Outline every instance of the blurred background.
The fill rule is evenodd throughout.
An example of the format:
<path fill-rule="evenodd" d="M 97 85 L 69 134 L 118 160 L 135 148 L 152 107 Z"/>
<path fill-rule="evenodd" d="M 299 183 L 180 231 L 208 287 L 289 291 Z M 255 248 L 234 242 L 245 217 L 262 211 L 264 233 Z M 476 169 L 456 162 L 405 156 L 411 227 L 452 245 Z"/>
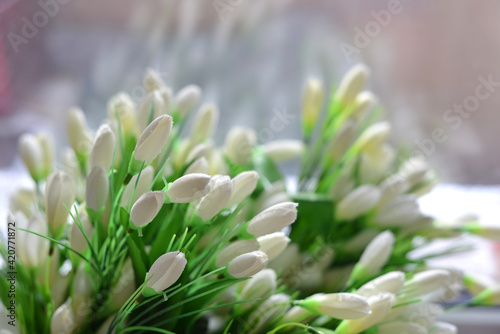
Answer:
<path fill-rule="evenodd" d="M 463 0 L 421 1 L 399 0 L 345 1 L 319 0 L 151 0 L 147 1 L 49 0 L 1 0 L 0 5 L 0 185 L 4 199 L 10 188 L 20 186 L 19 171 L 24 169 L 17 154 L 17 140 L 21 133 L 48 130 L 54 134 L 59 148 L 66 146 L 66 115 L 68 108 L 76 104 L 84 110 L 93 129 L 106 117 L 106 100 L 119 91 L 127 92 L 137 104 L 146 95 L 142 85 L 142 75 L 146 67 L 154 68 L 175 92 L 187 84 L 196 84 L 203 88 L 203 100 L 217 102 L 221 112 L 219 129 L 214 138 L 220 144 L 231 125 L 247 125 L 256 128 L 260 142 L 276 139 L 300 137 L 300 101 L 304 81 L 312 76 L 322 79 L 329 88 L 335 87 L 346 70 L 358 62 L 365 62 L 373 72 L 368 87 L 379 96 L 379 103 L 394 126 L 392 139 L 396 143 L 414 146 L 425 154 L 445 182 L 462 186 L 442 187 L 420 203 L 426 212 L 449 217 L 472 211 L 498 223 L 500 215 L 500 191 L 496 186 L 500 180 L 500 154 L 497 146 L 500 98 L 500 38 L 500 2 L 492 0 L 477 2 Z M 484 311 L 472 316 L 473 322 L 485 325 L 484 332 L 467 324 L 464 315 L 450 320 L 460 325 L 463 333 L 498 333 L 498 310 L 494 310 L 493 322 L 483 319 Z M 475 264 L 474 270 L 498 276 L 498 266 L 491 267 L 491 244 L 482 252 L 473 254 L 467 262 Z M 295 115 L 282 131 L 269 138 L 258 131 L 267 128 L 273 116 L 284 112 Z M 435 206 L 436 200 L 444 200 L 445 208 Z"/>

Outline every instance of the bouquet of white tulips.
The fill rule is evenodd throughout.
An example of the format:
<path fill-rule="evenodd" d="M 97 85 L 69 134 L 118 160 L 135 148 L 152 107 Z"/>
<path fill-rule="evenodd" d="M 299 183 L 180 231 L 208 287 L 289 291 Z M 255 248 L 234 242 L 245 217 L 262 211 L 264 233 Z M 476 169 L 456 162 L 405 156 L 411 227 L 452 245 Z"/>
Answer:
<path fill-rule="evenodd" d="M 500 288 L 482 285 L 472 276 L 438 268 L 427 268 L 423 258 L 409 259 L 407 253 L 435 238 L 465 232 L 498 237 L 498 230 L 475 223 L 441 226 L 420 212 L 415 199 L 433 186 L 436 177 L 421 158 L 398 153 L 386 142 L 391 128 L 387 122 L 374 123 L 372 108 L 376 101 L 372 93 L 362 90 L 369 71 L 363 66 L 356 66 L 346 75 L 324 109 L 324 85 L 316 79 L 307 82 L 303 98 L 303 139 L 258 144 L 254 130 L 240 126 L 231 129 L 222 148 L 216 147 L 211 138 L 220 113 L 214 104 L 203 104 L 197 111 L 189 137 L 180 138 L 187 118 L 197 108 L 202 94 L 199 86 L 187 86 L 174 95 L 153 70 L 145 71 L 144 86 L 149 93 L 137 108 L 129 96 L 122 92 L 109 100 L 107 121 L 94 133 L 88 128 L 83 111 L 75 108 L 68 113 L 69 148 L 63 151 L 60 164 L 54 164 L 54 145 L 49 134 L 23 135 L 19 142 L 20 153 L 34 182 L 33 189 L 20 189 L 11 199 L 7 234 L 0 244 L 3 261 L 0 280 L 2 308 L 1 333 L 323 333 L 328 334 L 383 333 L 455 333 L 455 327 L 438 321 L 444 298 L 455 297 L 463 281 L 473 296 L 468 305 L 498 305 Z M 280 161 L 302 157 L 297 178 L 286 179 L 279 170 Z M 290 193 L 286 188 L 296 180 L 296 192 Z"/>

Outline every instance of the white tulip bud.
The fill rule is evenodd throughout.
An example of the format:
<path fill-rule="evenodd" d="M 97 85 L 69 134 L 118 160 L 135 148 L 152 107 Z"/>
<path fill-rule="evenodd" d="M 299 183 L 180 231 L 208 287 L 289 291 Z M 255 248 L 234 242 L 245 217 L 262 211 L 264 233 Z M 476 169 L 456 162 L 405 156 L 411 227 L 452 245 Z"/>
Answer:
<path fill-rule="evenodd" d="M 248 327 L 243 329 L 245 333 L 251 334 L 262 333 L 263 328 L 271 321 L 275 319 L 280 319 L 286 312 L 290 306 L 290 296 L 282 293 L 272 295 L 255 309 L 248 317 Z"/>
<path fill-rule="evenodd" d="M 151 296 L 168 288 L 176 282 L 182 274 L 188 261 L 185 258 L 185 254 L 179 251 L 174 251 L 162 255 L 154 262 L 147 274 L 146 280 L 148 280 L 146 285 L 148 289 L 144 290 L 144 296 Z"/>
<path fill-rule="evenodd" d="M 365 84 L 370 72 L 366 66 L 362 64 L 357 64 L 348 71 L 340 83 L 338 88 L 335 94 L 335 100 L 343 107 L 350 105 L 354 101 L 357 96 L 362 90 Z"/>
<path fill-rule="evenodd" d="M 457 334 L 458 330 L 456 326 L 452 324 L 443 322 L 435 322 L 433 328 L 431 329 L 431 333 L 434 334 Z"/>
<path fill-rule="evenodd" d="M 23 266 L 27 268 L 35 268 L 41 265 L 44 265 L 48 256 L 50 242 L 46 239 L 25 231 L 19 231 L 16 237 L 17 241 L 17 245 L 16 249 L 18 254 L 19 259 Z M 8 218 L 9 222 L 17 222 L 17 226 L 24 229 L 46 236 L 48 235 L 48 228 L 47 223 L 39 213 L 32 215 L 30 219 L 26 218 L 23 213 L 17 211 L 15 218 L 9 215 Z"/>
<path fill-rule="evenodd" d="M 76 326 L 81 326 L 85 321 L 92 305 L 92 300 L 94 292 L 92 276 L 86 272 L 83 264 L 80 264 L 74 276 L 72 287 L 72 306 L 74 314 L 74 318 Z"/>
<path fill-rule="evenodd" d="M 51 172 L 54 159 L 55 153 L 54 154 L 55 148 L 54 139 L 52 135 L 46 132 L 39 132 L 36 137 L 39 143 L 42 150 L 43 166 L 43 177 L 45 178 Z"/>
<path fill-rule="evenodd" d="M 259 177 L 258 173 L 254 171 L 247 171 L 239 174 L 232 179 L 233 185 L 233 192 L 231 197 L 229 201 L 225 207 L 229 208 L 239 204 L 255 190 Z"/>
<path fill-rule="evenodd" d="M 125 304 L 129 297 L 132 296 L 136 289 L 135 281 L 135 277 L 133 265 L 131 258 L 127 258 L 122 267 L 117 283 L 113 287 L 109 299 L 111 306 L 114 310 L 118 310 L 121 306 Z"/>
<path fill-rule="evenodd" d="M 264 269 L 252 277 L 252 278 L 245 282 L 245 284 L 238 297 L 239 300 L 258 299 L 260 298 L 264 300 L 274 293 L 277 287 L 277 276 L 275 271 L 271 269 Z M 241 305 L 242 311 L 248 310 L 258 303 L 260 301 L 254 301 L 252 302 L 247 302 Z"/>
<path fill-rule="evenodd" d="M 102 124 L 99 128 L 92 146 L 92 149 L 90 155 L 90 166 L 92 167 L 100 165 L 107 171 L 109 170 L 112 164 L 113 160 L 113 154 L 115 149 L 116 141 L 114 134 L 108 124 Z"/>
<path fill-rule="evenodd" d="M 435 291 L 444 286 L 450 275 L 449 275 L 448 271 L 440 269 L 434 269 L 421 272 L 414 275 L 410 280 L 405 283 L 405 292 L 410 295 L 424 295 Z"/>
<path fill-rule="evenodd" d="M 411 187 L 415 186 L 422 181 L 429 169 L 426 160 L 421 156 L 412 156 L 401 166 L 399 171 L 399 175 L 405 179 L 406 179 L 410 186 Z"/>
<path fill-rule="evenodd" d="M 70 306 L 68 301 L 57 308 L 53 314 L 51 320 L 51 324 L 50 328 L 51 330 L 51 334 L 69 334 L 73 333 L 73 329 L 75 328 L 75 321 L 73 311 Z"/>
<path fill-rule="evenodd" d="M 221 176 L 215 179 L 211 179 L 213 184 L 210 185 L 210 190 L 201 200 L 198 206 L 196 211 L 196 215 L 204 221 L 208 221 L 220 212 L 226 205 L 230 199 L 232 194 L 233 188 L 233 184 L 229 176 Z"/>
<path fill-rule="evenodd" d="M 201 143 L 192 148 L 186 158 L 186 163 L 190 163 L 195 160 L 201 157 L 205 157 L 209 155 L 209 154 L 212 149 L 212 144 L 210 143 Z"/>
<path fill-rule="evenodd" d="M 254 130 L 246 127 L 241 127 L 237 126 L 232 128 L 228 133 L 225 140 L 224 151 L 228 158 L 235 163 L 239 165 L 245 166 L 251 163 L 252 156 L 252 152 L 257 142 L 257 138 Z"/>
<path fill-rule="evenodd" d="M 381 197 L 377 206 L 380 208 L 384 206 L 392 200 L 408 191 L 410 187 L 407 181 L 397 175 L 391 175 L 391 176 L 382 181 L 379 185 L 379 189 L 381 190 Z"/>
<path fill-rule="evenodd" d="M 97 212 L 101 211 L 105 205 L 108 197 L 109 189 L 109 182 L 106 170 L 100 165 L 95 165 L 91 170 L 87 178 L 86 187 L 86 204 L 87 208 L 91 209 Z"/>
<path fill-rule="evenodd" d="M 374 94 L 368 91 L 363 91 L 358 94 L 353 102 L 351 114 L 357 121 L 361 120 L 370 110 L 377 100 Z"/>
<path fill-rule="evenodd" d="M 255 251 L 246 253 L 236 257 L 229 264 L 227 268 L 228 273 L 232 276 L 236 278 L 242 278 L 252 276 L 264 269 L 267 264 L 268 260 L 267 256 L 264 252 L 260 251 Z"/>
<path fill-rule="evenodd" d="M 243 254 L 258 250 L 260 246 L 256 240 L 238 240 L 228 244 L 223 248 L 222 248 L 216 258 L 216 262 L 215 263 L 217 267 L 221 267 L 225 266 L 235 258 Z"/>
<path fill-rule="evenodd" d="M 339 129 L 334 138 L 331 142 L 329 146 L 327 151 L 328 155 L 327 158 L 333 162 L 340 160 L 349 148 L 353 142 L 356 136 L 356 130 L 357 126 L 355 122 L 349 119 L 345 121 Z"/>
<path fill-rule="evenodd" d="M 134 158 L 138 161 L 144 161 L 144 165 L 149 165 L 157 156 L 160 152 L 165 144 L 171 132 L 173 124 L 173 120 L 171 116 L 167 115 L 162 115 L 154 120 L 142 133 L 139 138 L 134 153 Z"/>
<path fill-rule="evenodd" d="M 138 121 L 140 130 L 144 130 L 151 122 L 164 114 L 165 108 L 164 102 L 159 90 L 155 90 L 150 92 L 142 102 L 139 107 Z"/>
<path fill-rule="evenodd" d="M 75 222 L 73 222 L 70 233 L 69 238 L 70 247 L 76 250 L 77 252 L 82 253 L 88 248 L 88 243 L 83 234 L 81 230 Z M 85 213 L 79 211 L 80 222 L 81 220 L 81 226 L 85 232 L 89 240 L 92 240 L 93 232 L 94 232 L 94 228 L 90 221 Z"/>
<path fill-rule="evenodd" d="M 139 174 L 134 175 L 126 186 L 124 190 L 119 204 L 123 207 L 128 208 L 130 204 L 132 196 L 133 195 L 132 205 L 136 202 L 138 198 L 148 191 L 150 188 L 154 179 L 154 170 L 152 166 L 148 166 Z"/>
<path fill-rule="evenodd" d="M 34 135 L 29 134 L 25 134 L 20 137 L 19 142 L 19 150 L 22 158 L 31 176 L 35 182 L 39 181 L 43 178 L 44 170 L 43 157 L 43 153 L 42 148 L 39 142 Z"/>
<path fill-rule="evenodd" d="M 136 127 L 136 116 L 135 111 L 136 107 L 133 101 L 129 95 L 124 92 L 120 92 L 111 98 L 108 103 L 108 117 L 112 119 L 118 119 L 122 128 L 125 132 L 129 132 L 135 135 Z"/>
<path fill-rule="evenodd" d="M 179 113 L 181 118 L 183 118 L 190 112 L 198 105 L 201 98 L 201 89 L 196 85 L 188 85 L 180 90 L 175 97 L 175 104 L 176 108 Z"/>
<path fill-rule="evenodd" d="M 277 163 L 290 160 L 300 156 L 303 150 L 304 146 L 301 140 L 278 140 L 267 143 L 262 147 L 265 154 L 273 161 Z"/>
<path fill-rule="evenodd" d="M 395 227 L 410 224 L 416 221 L 422 217 L 417 201 L 416 197 L 412 195 L 401 195 L 390 202 L 379 210 L 374 220 L 379 226 L 386 227 Z"/>
<path fill-rule="evenodd" d="M 23 212 L 26 217 L 31 217 L 32 213 L 37 206 L 38 196 L 36 192 L 32 189 L 26 188 L 22 188 L 24 189 L 19 189 L 13 193 L 9 200 L 9 208 L 11 212 L 15 212 L 19 211 Z"/>
<path fill-rule="evenodd" d="M 350 253 L 359 253 L 363 251 L 367 246 L 379 233 L 378 229 L 365 228 L 360 232 L 352 237 L 346 242 L 344 246 L 344 250 Z"/>
<path fill-rule="evenodd" d="M 389 292 L 395 294 L 399 293 L 403 288 L 405 281 L 405 273 L 398 271 L 393 271 L 378 277 L 365 284 L 358 289 L 355 293 L 363 296 L 368 297 L 380 292 Z"/>
<path fill-rule="evenodd" d="M 365 317 L 370 314 L 370 308 L 367 300 L 365 297 L 350 293 L 332 293 L 328 294 L 319 294 L 297 302 L 298 305 L 318 314 L 322 314 L 337 319 L 357 319 Z"/>
<path fill-rule="evenodd" d="M 140 197 L 134 204 L 131 209 L 130 214 L 130 219 L 136 227 L 140 228 L 150 223 L 156 216 L 162 207 L 164 203 L 165 199 L 165 195 L 163 190 L 158 191 L 151 191 L 147 192 Z"/>
<path fill-rule="evenodd" d="M 386 175 L 394 158 L 396 153 L 392 147 L 386 144 L 381 145 L 376 147 L 372 150 L 361 154 L 361 159 L 359 171 L 361 183 L 368 183 L 375 184 L 379 183 L 382 178 Z"/>
<path fill-rule="evenodd" d="M 164 104 L 164 113 L 167 114 L 170 112 L 170 108 L 173 98 L 173 93 L 171 88 L 169 87 L 163 87 L 160 89 L 160 93 L 162 97 Z"/>
<path fill-rule="evenodd" d="M 392 252 L 395 238 L 391 231 L 385 231 L 381 233 L 370 242 L 364 251 L 355 267 L 351 276 L 351 279 L 356 280 L 359 278 L 366 278 L 377 274 L 388 261 Z"/>
<path fill-rule="evenodd" d="M 274 259 L 284 251 L 290 241 L 290 239 L 282 232 L 276 232 L 270 234 L 259 237 L 257 240 L 260 246 L 260 250 L 267 254 L 269 259 L 270 260 Z"/>
<path fill-rule="evenodd" d="M 210 173 L 209 172 L 209 165 L 208 161 L 205 157 L 201 157 L 192 162 L 186 170 L 184 174 L 185 175 L 197 173 L 206 174 Z"/>
<path fill-rule="evenodd" d="M 151 92 L 155 90 L 158 90 L 165 86 L 165 84 L 162 79 L 159 73 L 155 70 L 151 68 L 147 68 L 145 71 L 143 79 L 143 83 L 144 87 L 149 92 Z"/>
<path fill-rule="evenodd" d="M 428 332 L 426 328 L 416 323 L 404 321 L 393 321 L 385 323 L 378 326 L 377 334 L 393 334 L 397 333 L 412 334 L 427 334 Z"/>
<path fill-rule="evenodd" d="M 318 119 L 321 112 L 323 103 L 324 95 L 324 91 L 323 84 L 320 80 L 316 79 L 309 79 L 306 84 L 304 89 L 302 107 L 303 126 L 304 134 L 306 138 L 310 136 L 311 132 L 315 125 Z"/>
<path fill-rule="evenodd" d="M 336 333 L 341 334 L 356 334 L 361 332 L 383 321 L 391 309 L 395 300 L 395 296 L 390 293 L 380 293 L 375 295 L 368 298 L 368 302 L 371 313 L 363 318 L 343 321 L 336 330 Z"/>
<path fill-rule="evenodd" d="M 277 232 L 290 225 L 296 220 L 298 203 L 288 202 L 284 202 L 272 206 L 261 212 L 251 220 L 248 224 L 246 231 L 256 237 L 258 237 L 272 233 Z"/>
<path fill-rule="evenodd" d="M 339 202 L 337 206 L 335 215 L 338 220 L 351 220 L 364 214 L 370 211 L 378 202 L 380 198 L 380 190 L 376 186 L 368 185 L 362 185 L 352 191 L 344 198 Z"/>
<path fill-rule="evenodd" d="M 210 182 L 211 178 L 209 175 L 198 173 L 193 173 L 181 177 L 176 180 L 168 186 L 168 190 L 166 191 L 166 195 L 171 202 L 178 203 L 186 203 L 195 201 L 199 199 L 208 194 L 211 190 Z"/>
<path fill-rule="evenodd" d="M 209 173 L 210 175 L 221 174 L 229 174 L 228 167 L 224 158 L 222 151 L 218 149 L 214 149 L 209 152 L 209 156 L 207 158 L 209 162 Z"/>
<path fill-rule="evenodd" d="M 77 108 L 72 108 L 69 113 L 68 118 L 67 125 L 67 129 L 69 141 L 71 146 L 77 155 L 77 156 L 81 156 L 86 157 L 90 151 L 92 140 L 92 136 L 89 129 L 88 129 L 85 116 L 82 110 Z"/>
<path fill-rule="evenodd" d="M 381 121 L 373 124 L 363 131 L 356 143 L 356 147 L 361 151 L 366 152 L 374 151 L 385 142 L 389 135 L 391 130 L 391 126 L 389 122 L 385 121 Z"/>
<path fill-rule="evenodd" d="M 192 133 L 191 137 L 194 142 L 198 143 L 203 141 L 209 137 L 212 133 L 217 125 L 219 117 L 219 111 L 216 104 L 206 104 L 202 105 L 198 112 L 196 113 L 191 133 Z"/>
<path fill-rule="evenodd" d="M 71 177 L 64 172 L 56 170 L 48 177 L 45 189 L 45 208 L 47 219 L 51 232 L 51 234 L 57 237 L 65 226 L 68 215 L 67 208 L 69 211 L 75 200 L 75 184 Z"/>

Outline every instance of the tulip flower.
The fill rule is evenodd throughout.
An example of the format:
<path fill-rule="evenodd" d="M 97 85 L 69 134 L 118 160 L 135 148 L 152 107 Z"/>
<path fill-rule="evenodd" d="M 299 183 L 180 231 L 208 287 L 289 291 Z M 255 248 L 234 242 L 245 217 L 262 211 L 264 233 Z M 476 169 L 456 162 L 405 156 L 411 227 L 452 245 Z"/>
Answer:
<path fill-rule="evenodd" d="M 72 225 L 70 230 L 69 239 L 70 247 L 77 251 L 77 252 L 82 253 L 88 248 L 88 243 L 83 234 L 80 228 L 75 221 Z M 94 228 L 87 215 L 79 210 L 79 215 L 81 223 L 81 226 L 85 232 L 89 240 L 92 240 L 93 232 L 94 232 Z"/>
<path fill-rule="evenodd" d="M 155 90 L 149 93 L 148 93 L 146 97 L 139 107 L 138 119 L 139 129 L 144 130 L 151 122 L 159 117 L 164 114 L 165 108 L 163 98 L 158 90 Z"/>
<path fill-rule="evenodd" d="M 328 148 L 327 153 L 327 159 L 332 162 L 337 162 L 342 158 L 353 142 L 355 138 L 356 134 L 356 129 L 357 127 L 355 122 L 351 120 L 347 120 L 340 128 L 331 142 Z"/>
<path fill-rule="evenodd" d="M 365 152 L 369 152 L 374 150 L 385 142 L 391 131 L 391 126 L 389 122 L 385 121 L 381 121 L 373 124 L 363 131 L 363 132 L 358 139 L 355 145 L 361 151 Z"/>
<path fill-rule="evenodd" d="M 89 160 L 90 160 L 90 166 L 93 167 L 99 165 L 103 167 L 107 171 L 109 170 L 112 164 L 113 160 L 113 153 L 115 149 L 116 141 L 114 134 L 108 124 L 102 124 L 98 130 L 94 141 L 92 147 Z"/>
<path fill-rule="evenodd" d="M 236 126 L 231 129 L 226 136 L 224 148 L 224 152 L 229 159 L 235 163 L 242 166 L 246 166 L 250 164 L 252 157 L 252 153 L 257 141 L 257 138 L 254 130 L 246 127 L 242 127 Z"/>
<path fill-rule="evenodd" d="M 86 207 L 97 212 L 102 211 L 106 203 L 108 197 L 109 189 L 109 182 L 106 170 L 100 165 L 95 165 L 91 170 L 91 171 L 87 177 L 86 188 Z"/>
<path fill-rule="evenodd" d="M 384 227 L 397 227 L 413 223 L 422 217 L 417 201 L 416 197 L 412 195 L 402 195 L 397 197 L 380 209 L 374 219 L 377 225 Z"/>
<path fill-rule="evenodd" d="M 162 207 L 164 203 L 165 199 L 165 195 L 163 190 L 158 191 L 151 191 L 147 192 L 141 196 L 139 198 L 134 204 L 131 209 L 130 214 L 130 219 L 134 226 L 138 228 L 142 228 L 151 222 L 156 216 Z"/>
<path fill-rule="evenodd" d="M 327 315 L 327 316 L 338 319 L 357 319 L 365 317 L 370 314 L 370 308 L 367 300 L 365 297 L 350 293 L 332 293 L 328 294 L 319 294 L 296 302 L 296 305 L 307 309 L 317 314 Z"/>
<path fill-rule="evenodd" d="M 276 232 L 270 234 L 259 237 L 257 240 L 260 246 L 260 250 L 267 254 L 269 259 L 270 260 L 274 259 L 283 252 L 291 240 L 282 232 Z"/>
<path fill-rule="evenodd" d="M 435 269 L 433 270 L 428 270 L 415 274 L 410 280 L 405 283 L 405 292 L 410 295 L 422 295 L 427 294 L 436 290 L 442 287 L 448 279 L 450 275 L 448 271 L 439 269 Z"/>
<path fill-rule="evenodd" d="M 368 245 L 362 254 L 359 261 L 355 266 L 350 279 L 351 283 L 359 279 L 363 279 L 377 274 L 388 261 L 392 251 L 395 239 L 394 235 L 389 231 L 384 231 L 374 238 Z"/>
<path fill-rule="evenodd" d="M 309 138 L 314 127 L 315 126 L 321 112 L 324 96 L 324 89 L 323 84 L 320 80 L 316 79 L 309 79 L 306 83 L 302 99 L 302 106 L 303 128 L 304 137 Z"/>
<path fill-rule="evenodd" d="M 381 197 L 377 205 L 378 209 L 384 206 L 391 201 L 400 195 L 401 195 L 408 191 L 410 187 L 409 183 L 403 178 L 396 175 L 392 175 L 385 179 L 379 184 L 379 188 L 381 192 Z"/>
<path fill-rule="evenodd" d="M 65 172 L 56 170 L 48 177 L 45 189 L 45 209 L 47 218 L 52 236 L 58 237 L 64 228 L 69 213 L 66 209 L 70 209 L 75 200 L 75 184 L 71 177 L 67 174 Z"/>
<path fill-rule="evenodd" d="M 133 176 L 130 181 L 126 186 L 123 192 L 121 197 L 120 204 L 122 207 L 129 208 L 130 203 L 133 195 L 132 205 L 134 204 L 140 196 L 141 196 L 149 190 L 153 181 L 155 172 L 152 166 L 148 166 L 139 174 Z"/>
<path fill-rule="evenodd" d="M 368 298 L 368 302 L 370 313 L 366 316 L 358 319 L 348 320 L 344 320 L 337 328 L 335 332 L 337 334 L 357 334 L 383 321 L 391 309 L 395 300 L 395 296 L 390 293 L 380 293 Z"/>
<path fill-rule="evenodd" d="M 278 140 L 267 143 L 262 147 L 264 152 L 270 159 L 276 163 L 290 160 L 300 156 L 303 150 L 304 146 L 301 140 Z"/>
<path fill-rule="evenodd" d="M 211 180 L 213 185 L 210 185 L 210 190 L 201 200 L 198 206 L 196 211 L 196 215 L 204 221 L 209 221 L 224 208 L 231 197 L 233 189 L 233 184 L 228 176 L 222 176 Z"/>
<path fill-rule="evenodd" d="M 180 90 L 175 97 L 175 106 L 179 114 L 181 119 L 182 119 L 197 106 L 201 97 L 201 89 L 196 85 L 188 85 Z"/>
<path fill-rule="evenodd" d="M 412 187 L 413 187 L 422 181 L 429 169 L 426 160 L 421 156 L 411 156 L 406 162 L 404 162 L 401 166 L 398 173 L 400 177 L 404 178 L 408 183 Z"/>
<path fill-rule="evenodd" d="M 350 220 L 360 216 L 366 213 L 375 207 L 380 198 L 380 190 L 376 186 L 368 185 L 362 185 L 352 191 L 339 202 L 337 206 L 335 215 L 338 220 Z"/>
<path fill-rule="evenodd" d="M 232 179 L 233 185 L 233 192 L 229 201 L 226 205 L 227 208 L 229 208 L 239 204 L 255 190 L 259 177 L 258 173 L 254 171 L 247 171 L 241 173 L 237 175 Z"/>
<path fill-rule="evenodd" d="M 136 127 L 136 116 L 135 111 L 136 107 L 135 104 L 131 98 L 127 93 L 121 92 L 114 96 L 109 100 L 108 107 L 108 117 L 111 119 L 118 119 L 120 124 L 122 128 L 125 133 L 135 134 L 137 130 Z"/>
<path fill-rule="evenodd" d="M 179 251 L 174 251 L 161 255 L 153 264 L 147 274 L 146 279 L 147 280 L 146 287 L 143 293 L 146 297 L 152 296 L 159 293 L 173 285 L 181 276 L 187 263 L 185 256 L 185 254 Z"/>
<path fill-rule="evenodd" d="M 51 327 L 50 325 L 51 334 L 69 334 L 73 333 L 73 329 L 75 328 L 75 322 L 74 315 L 73 311 L 70 306 L 70 302 L 69 300 L 57 308 L 53 314 L 51 320 Z"/>
<path fill-rule="evenodd" d="M 21 188 L 14 192 L 10 198 L 9 203 L 9 208 L 11 212 L 22 211 L 26 217 L 30 217 L 37 205 L 37 195 L 34 189 L 26 188 Z"/>
<path fill-rule="evenodd" d="M 215 263 L 217 267 L 221 267 L 225 266 L 235 258 L 243 254 L 258 250 L 260 246 L 256 240 L 237 240 L 225 246 L 219 253 L 216 258 L 216 263 Z"/>
<path fill-rule="evenodd" d="M 370 71 L 366 66 L 362 64 L 358 64 L 349 70 L 340 83 L 338 88 L 335 94 L 335 99 L 342 107 L 346 107 L 355 101 L 355 99 L 364 87 Z"/>
<path fill-rule="evenodd" d="M 191 133 L 192 133 L 192 140 L 196 143 L 202 142 L 209 137 L 212 133 L 217 124 L 219 117 L 219 112 L 217 106 L 214 104 L 203 104 L 195 116 L 195 117 Z"/>
<path fill-rule="evenodd" d="M 210 182 L 211 178 L 209 175 L 198 173 L 193 173 L 181 177 L 169 184 L 167 189 L 165 193 L 167 198 L 170 202 L 177 203 L 186 203 L 195 201 L 199 199 L 208 194 L 211 190 Z"/>
<path fill-rule="evenodd" d="M 86 159 L 90 151 L 92 142 L 92 135 L 90 131 L 87 126 L 86 119 L 83 111 L 77 108 L 72 108 L 69 112 L 67 124 L 67 130 L 69 141 L 71 146 L 75 152 L 79 159 Z"/>
<path fill-rule="evenodd" d="M 229 264 L 227 268 L 228 274 L 236 278 L 242 278 L 252 276 L 256 274 L 262 270 L 267 265 L 268 259 L 267 255 L 261 251 L 254 251 L 252 252 L 246 253 L 236 257 Z"/>
<path fill-rule="evenodd" d="M 263 328 L 267 326 L 269 322 L 282 317 L 290 307 L 290 296 L 282 293 L 272 295 L 266 300 L 257 307 L 248 317 L 247 328 L 243 328 L 245 333 L 252 334 L 263 333 Z"/>
<path fill-rule="evenodd" d="M 429 331 L 433 334 L 457 334 L 458 330 L 456 326 L 452 324 L 444 322 L 435 322 L 433 328 Z"/>
<path fill-rule="evenodd" d="M 158 90 L 165 86 L 165 84 L 162 79 L 159 73 L 155 70 L 151 68 L 147 68 L 145 71 L 143 79 L 143 84 L 147 91 L 150 92 L 155 91 L 153 90 Z"/>
<path fill-rule="evenodd" d="M 144 161 L 144 165 L 149 165 L 157 156 L 160 152 L 165 144 L 170 134 L 173 124 L 173 120 L 171 116 L 167 115 L 161 115 L 152 122 L 147 127 L 142 133 L 139 138 L 135 148 L 134 155 L 135 160 L 140 161 Z"/>
<path fill-rule="evenodd" d="M 20 137 L 19 142 L 19 150 L 22 158 L 31 176 L 35 182 L 39 182 L 43 177 L 43 154 L 41 146 L 36 137 L 30 134 L 25 134 Z"/>
<path fill-rule="evenodd" d="M 276 272 L 272 269 L 264 269 L 252 277 L 252 278 L 245 282 L 245 284 L 238 296 L 239 301 L 240 300 L 258 299 L 260 298 L 264 300 L 274 293 L 277 287 L 277 277 Z M 253 301 L 241 304 L 241 310 L 244 311 L 249 309 L 256 305 L 260 301 Z"/>
<path fill-rule="evenodd" d="M 289 202 L 283 202 L 270 207 L 256 215 L 248 224 L 246 231 L 256 237 L 258 237 L 272 233 L 277 232 L 290 225 L 294 222 L 297 216 L 297 203 Z"/>
<path fill-rule="evenodd" d="M 17 254 L 22 265 L 27 268 L 36 268 L 41 265 L 45 265 L 46 260 L 48 257 L 50 242 L 46 239 L 25 231 L 19 231 L 16 236 L 17 242 Z M 8 220 L 17 224 L 19 228 L 25 229 L 45 236 L 48 235 L 48 228 L 47 223 L 44 218 L 40 213 L 35 213 L 28 219 L 23 213 L 18 211 L 14 217 L 9 215 Z"/>
<path fill-rule="evenodd" d="M 192 174 L 196 173 L 207 174 L 209 173 L 209 165 L 208 160 L 204 157 L 200 157 L 191 163 L 184 173 L 184 175 Z"/>
<path fill-rule="evenodd" d="M 377 101 L 377 100 L 373 93 L 368 91 L 363 91 L 358 94 L 352 104 L 351 116 L 359 122 L 369 111 Z"/>
<path fill-rule="evenodd" d="M 397 271 L 393 271 L 378 277 L 365 284 L 359 288 L 355 293 L 364 296 L 369 297 L 377 293 L 384 292 L 389 292 L 395 294 L 399 293 L 403 288 L 405 281 L 405 276 L 403 272 Z"/>
<path fill-rule="evenodd" d="M 173 93 L 171 88 L 169 87 L 163 87 L 159 90 L 160 92 L 160 94 L 163 100 L 164 105 L 164 109 L 163 113 L 165 114 L 169 114 L 170 110 L 170 108 L 173 98 Z"/>
<path fill-rule="evenodd" d="M 54 154 L 55 148 L 54 139 L 52 135 L 46 132 L 40 132 L 35 136 L 40 145 L 42 151 L 42 155 L 43 177 L 47 177 L 50 173 L 52 169 L 54 158 L 55 152 Z"/>

